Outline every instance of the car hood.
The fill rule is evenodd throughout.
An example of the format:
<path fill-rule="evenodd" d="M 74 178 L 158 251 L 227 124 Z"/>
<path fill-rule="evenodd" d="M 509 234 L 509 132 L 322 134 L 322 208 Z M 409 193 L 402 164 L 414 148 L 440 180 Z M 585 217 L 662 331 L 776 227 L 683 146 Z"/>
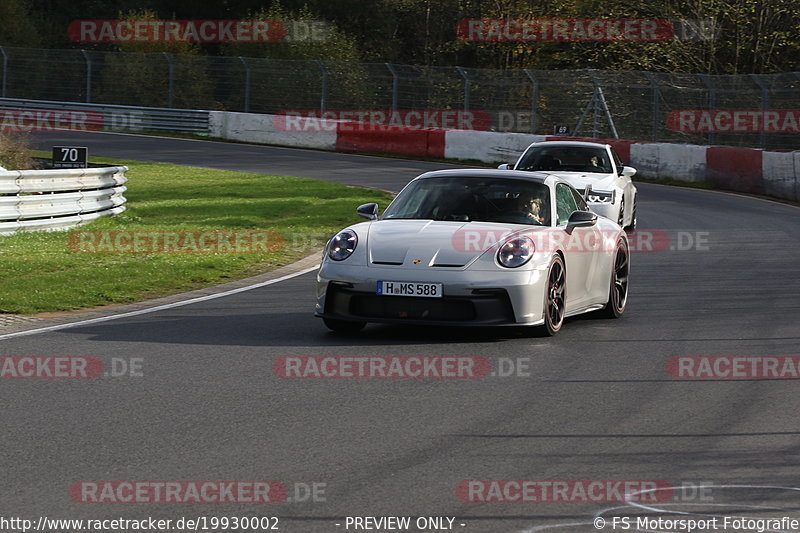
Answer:
<path fill-rule="evenodd" d="M 614 173 L 597 173 L 575 172 L 549 172 L 547 173 L 553 175 L 565 180 L 577 189 L 584 190 L 588 184 L 595 189 L 604 190 L 608 190 L 613 186 L 614 178 Z"/>
<path fill-rule="evenodd" d="M 534 226 L 478 222 L 463 222 L 420 220 L 397 220 L 377 220 L 370 225 L 368 241 L 368 263 L 372 265 L 415 265 L 434 267 L 467 267 L 496 243 L 515 233 L 540 229 Z"/>

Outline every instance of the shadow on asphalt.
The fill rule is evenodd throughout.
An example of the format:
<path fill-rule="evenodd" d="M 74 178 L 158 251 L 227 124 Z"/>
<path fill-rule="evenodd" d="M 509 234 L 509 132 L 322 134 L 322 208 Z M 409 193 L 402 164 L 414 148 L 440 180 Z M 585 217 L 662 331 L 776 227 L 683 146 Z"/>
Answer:
<path fill-rule="evenodd" d="M 307 313 L 290 313 L 281 315 L 242 315 L 208 316 L 170 314 L 154 320 L 150 318 L 119 321 L 65 329 L 64 333 L 88 335 L 92 341 L 119 342 L 245 346 L 349 346 L 492 343 L 518 339 L 529 340 L 533 342 L 548 342 L 549 338 L 541 336 L 536 327 L 452 327 L 370 324 L 358 333 L 349 334 L 335 333 L 328 330 L 320 320 Z"/>

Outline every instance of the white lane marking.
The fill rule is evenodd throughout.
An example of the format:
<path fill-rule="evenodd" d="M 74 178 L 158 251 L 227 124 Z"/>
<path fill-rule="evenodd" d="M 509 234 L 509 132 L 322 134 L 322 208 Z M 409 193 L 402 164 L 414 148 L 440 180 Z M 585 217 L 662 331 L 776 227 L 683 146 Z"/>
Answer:
<path fill-rule="evenodd" d="M 601 518 L 608 512 L 627 509 L 634 507 L 657 514 L 668 514 L 688 516 L 715 517 L 726 517 L 750 519 L 756 519 L 752 517 L 744 516 L 737 514 L 716 514 L 708 512 L 696 512 L 666 509 L 672 506 L 684 506 L 688 507 L 695 506 L 707 508 L 719 508 L 728 507 L 767 510 L 779 510 L 770 506 L 745 504 L 703 503 L 696 504 L 682 502 L 670 503 L 664 502 L 658 507 L 647 506 L 630 500 L 632 496 L 663 490 L 679 490 L 674 487 L 668 488 L 645 489 L 628 494 L 624 505 L 606 508 L 595 513 L 594 519 Z M 800 487 L 796 487 L 761 485 L 747 485 L 733 484 L 713 485 L 699 485 L 695 488 L 712 488 L 729 489 L 733 488 L 760 489 L 796 491 L 800 491 Z M 560 523 L 531 527 L 520 531 L 520 533 L 529 533 L 573 526 L 594 525 L 593 521 L 581 522 Z M 660 533 L 655 531 L 637 528 L 628 530 L 644 533 Z M 765 532 L 786 533 L 782 530 L 765 529 Z M 789 509 L 790 512 L 796 512 L 798 509 Z"/>
<path fill-rule="evenodd" d="M 203 296 L 181 301 L 149 308 L 107 316 L 73 322 L 2 335 L 0 335 L 0 340 L 4 340 L 12 338 L 65 329 L 78 326 L 94 324 L 114 320 L 147 314 L 160 311 L 193 304 L 228 296 L 270 285 L 309 273 L 317 269 L 319 264 L 295 273 L 271 280 L 210 295 Z"/>

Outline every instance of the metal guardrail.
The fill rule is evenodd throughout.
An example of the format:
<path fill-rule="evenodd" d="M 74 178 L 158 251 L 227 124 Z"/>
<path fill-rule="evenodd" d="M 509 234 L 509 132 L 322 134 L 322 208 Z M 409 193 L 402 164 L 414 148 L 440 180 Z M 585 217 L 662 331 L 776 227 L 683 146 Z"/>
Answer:
<path fill-rule="evenodd" d="M 124 166 L 80 169 L 0 171 L 0 235 L 7 235 L 22 230 L 57 230 L 70 228 L 101 217 L 124 212 L 126 199 L 122 194 L 128 189 L 123 185 L 128 181 L 124 174 L 129 169 Z"/>
<path fill-rule="evenodd" d="M 29 129 L 67 129 L 109 131 L 147 131 L 208 134 L 209 111 L 199 110 L 102 104 L 10 98 L 0 98 L 0 111 L 13 111 L 18 112 L 17 128 L 22 130 Z M 53 113 L 47 115 L 47 111 L 64 113 L 59 116 L 60 126 L 53 123 L 55 119 Z"/>

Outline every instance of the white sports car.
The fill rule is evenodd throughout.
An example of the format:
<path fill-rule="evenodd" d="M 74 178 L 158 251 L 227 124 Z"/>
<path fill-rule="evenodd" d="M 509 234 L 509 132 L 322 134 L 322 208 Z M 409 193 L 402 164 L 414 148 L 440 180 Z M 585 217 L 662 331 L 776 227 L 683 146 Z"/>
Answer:
<path fill-rule="evenodd" d="M 636 199 L 637 189 L 630 178 L 637 172 L 633 167 L 624 166 L 611 145 L 589 142 L 566 141 L 548 141 L 531 144 L 521 156 L 513 167 L 514 170 L 537 171 L 557 175 L 572 184 L 587 200 L 590 208 L 596 213 L 616 221 L 622 227 L 631 231 L 636 229 Z M 499 168 L 511 168 L 508 164 Z"/>
<path fill-rule="evenodd" d="M 569 183 L 553 175 L 533 172 L 470 169 L 434 171 L 418 176 L 403 189 L 380 217 L 376 203 L 361 205 L 357 213 L 369 220 L 343 229 L 326 244 L 317 277 L 316 316 L 322 317 L 327 327 L 335 331 L 358 331 L 368 322 L 444 325 L 537 325 L 548 336 L 560 331 L 565 317 L 598 310 L 610 317 L 619 317 L 625 309 L 628 294 L 629 248 L 626 234 L 615 222 L 592 213 L 580 194 Z"/>

